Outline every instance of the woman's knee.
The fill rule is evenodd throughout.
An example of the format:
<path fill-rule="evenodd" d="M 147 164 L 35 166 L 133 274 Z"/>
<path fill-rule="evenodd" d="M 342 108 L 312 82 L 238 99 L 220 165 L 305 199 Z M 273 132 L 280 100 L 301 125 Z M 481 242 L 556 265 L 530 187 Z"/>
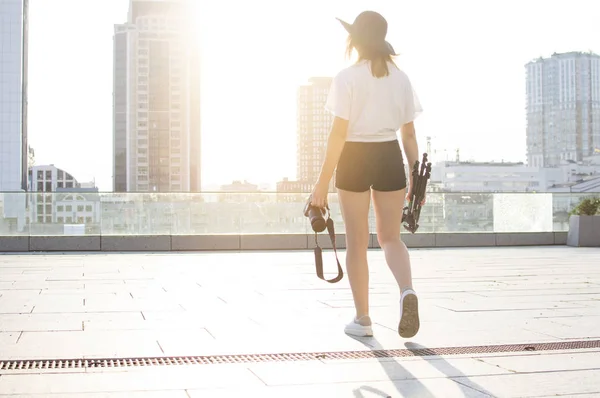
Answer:
<path fill-rule="evenodd" d="M 369 245 L 370 237 L 368 230 L 366 232 L 362 231 L 349 233 L 347 230 L 346 235 L 346 251 L 366 251 Z"/>
<path fill-rule="evenodd" d="M 395 244 L 400 243 L 402 242 L 399 235 L 387 233 L 378 233 L 377 237 L 379 245 L 382 248 L 391 244 Z"/>

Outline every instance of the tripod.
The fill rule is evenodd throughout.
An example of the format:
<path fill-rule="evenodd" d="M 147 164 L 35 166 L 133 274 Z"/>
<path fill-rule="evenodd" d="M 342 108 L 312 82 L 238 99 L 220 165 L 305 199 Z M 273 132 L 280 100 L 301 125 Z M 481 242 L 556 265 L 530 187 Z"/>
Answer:
<path fill-rule="evenodd" d="M 423 200 L 425 196 L 427 182 L 431 176 L 431 162 L 428 163 L 427 153 L 424 153 L 422 162 L 416 161 L 412 170 L 412 182 L 414 186 L 411 189 L 408 206 L 403 209 L 402 223 L 405 223 L 404 226 L 407 230 L 414 234 L 417 230 L 419 226 L 418 222 L 419 220 Z"/>

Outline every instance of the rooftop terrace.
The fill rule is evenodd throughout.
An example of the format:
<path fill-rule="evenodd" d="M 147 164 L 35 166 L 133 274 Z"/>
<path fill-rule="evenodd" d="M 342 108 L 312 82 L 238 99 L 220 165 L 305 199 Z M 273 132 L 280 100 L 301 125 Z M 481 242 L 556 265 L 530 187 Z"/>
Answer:
<path fill-rule="evenodd" d="M 422 325 L 420 333 L 408 341 L 397 336 L 398 293 L 379 249 L 369 252 L 374 338 L 354 339 L 343 334 L 343 327 L 354 313 L 347 278 L 332 286 L 315 277 L 312 253 L 304 251 L 169 253 L 0 254 L 0 396 L 57 397 L 308 397 L 534 397 L 562 395 L 598 396 L 600 387 L 600 249 L 555 247 L 412 249 L 415 288 L 420 295 Z"/>

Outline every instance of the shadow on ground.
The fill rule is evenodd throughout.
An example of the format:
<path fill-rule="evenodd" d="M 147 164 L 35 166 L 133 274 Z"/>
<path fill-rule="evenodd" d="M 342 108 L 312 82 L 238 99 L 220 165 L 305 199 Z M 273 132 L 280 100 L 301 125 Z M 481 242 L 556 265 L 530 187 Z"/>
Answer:
<path fill-rule="evenodd" d="M 374 387 L 368 385 L 364 385 L 354 390 L 354 398 L 365 398 L 364 393 L 380 397 L 388 398 L 397 397 L 399 393 L 401 397 L 435 398 L 435 396 L 419 379 L 400 364 L 393 355 L 387 356 L 384 354 L 379 356 L 378 361 L 388 376 L 390 381 L 394 384 L 396 391 L 392 393 L 383 391 Z M 472 396 L 473 392 L 478 392 L 483 396 L 494 397 L 494 395 L 481 386 L 469 380 L 467 376 L 440 356 L 433 355 L 422 358 L 429 364 L 445 375 L 459 386 L 464 396 Z M 352 337 L 373 351 L 385 351 L 385 349 L 376 338 L 356 338 Z M 414 343 L 404 343 L 407 349 L 416 353 L 421 350 L 427 349 L 427 347 Z M 455 378 L 462 378 L 469 381 L 470 385 L 468 386 L 455 380 Z M 409 383 L 397 383 L 404 380 L 411 382 Z M 402 379 L 397 377 L 402 374 Z"/>

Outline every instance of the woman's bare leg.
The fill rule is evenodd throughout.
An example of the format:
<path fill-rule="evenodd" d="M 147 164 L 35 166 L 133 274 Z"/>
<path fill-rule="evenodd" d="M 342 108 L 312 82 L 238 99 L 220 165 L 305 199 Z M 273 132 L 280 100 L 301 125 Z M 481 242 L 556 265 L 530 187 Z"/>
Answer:
<path fill-rule="evenodd" d="M 385 254 L 386 261 L 398 284 L 401 294 L 401 318 L 399 326 L 399 332 L 402 337 L 411 337 L 415 335 L 419 328 L 418 305 L 416 296 L 413 291 L 411 265 L 408 250 L 400 237 L 402 215 L 405 196 L 405 189 L 389 192 L 373 191 L 373 199 L 376 218 L 378 241 Z"/>
<path fill-rule="evenodd" d="M 356 319 L 359 320 L 369 314 L 369 300 L 368 296 L 369 282 L 369 274 L 367 258 L 367 254 L 370 236 L 368 222 L 368 218 L 370 203 L 370 191 L 360 193 L 341 190 L 338 190 L 338 194 L 341 210 L 345 225 L 346 235 L 346 270 L 349 280 L 352 292 L 356 310 Z"/>
<path fill-rule="evenodd" d="M 373 191 L 373 199 L 376 218 L 378 243 L 385 253 L 386 261 L 396 280 L 400 289 L 404 290 L 412 287 L 412 278 L 409 254 L 406 246 L 402 241 L 400 236 L 403 205 L 405 197 L 405 189 L 402 190 L 389 192 Z"/>

